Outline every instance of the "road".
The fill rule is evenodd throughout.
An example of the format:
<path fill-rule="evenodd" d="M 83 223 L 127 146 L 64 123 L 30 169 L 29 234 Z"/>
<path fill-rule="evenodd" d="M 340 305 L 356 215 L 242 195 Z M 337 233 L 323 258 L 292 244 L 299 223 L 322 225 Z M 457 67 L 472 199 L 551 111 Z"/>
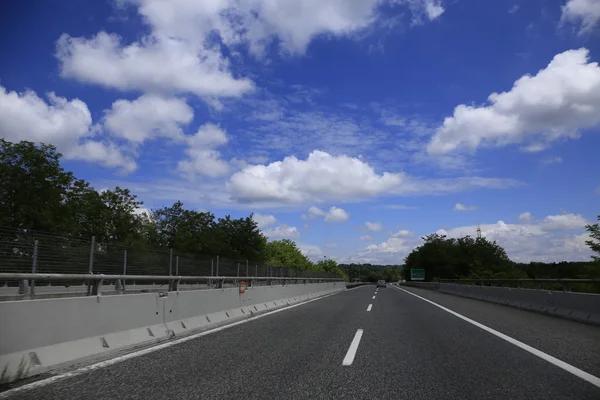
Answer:
<path fill-rule="evenodd" d="M 571 321 L 488 303 L 412 288 L 399 289 L 390 287 L 376 291 L 375 286 L 363 286 L 305 304 L 111 365 L 16 394 L 13 399 L 212 399 L 240 398 L 249 399 L 473 399 L 589 399 L 600 400 L 599 387 L 423 299 L 429 300 L 563 361 L 576 369 L 600 378 L 600 328 Z M 356 340 L 358 330 L 362 330 L 360 341 Z"/>

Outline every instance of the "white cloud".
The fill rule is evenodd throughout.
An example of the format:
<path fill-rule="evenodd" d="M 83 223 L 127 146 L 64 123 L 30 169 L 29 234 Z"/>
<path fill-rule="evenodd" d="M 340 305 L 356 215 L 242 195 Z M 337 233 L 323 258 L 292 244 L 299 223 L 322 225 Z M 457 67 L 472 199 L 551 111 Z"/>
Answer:
<path fill-rule="evenodd" d="M 596 0 L 567 0 L 566 4 L 562 6 L 561 22 L 572 22 L 581 24 L 579 33 L 584 34 L 590 32 L 600 21 L 600 1 Z"/>
<path fill-rule="evenodd" d="M 522 223 L 528 223 L 532 221 L 533 219 L 532 214 L 529 212 L 525 212 L 519 215 L 519 221 Z"/>
<path fill-rule="evenodd" d="M 247 45 L 253 54 L 262 55 L 265 47 L 277 39 L 277 44 L 284 52 L 300 54 L 304 53 L 311 40 L 318 35 L 345 36 L 361 30 L 371 25 L 378 18 L 377 7 L 383 2 L 379 0 L 347 1 L 343 0 L 307 0 L 285 1 L 259 0 L 215 0 L 198 2 L 194 0 L 177 0 L 166 3 L 158 0 L 128 0 L 139 6 L 139 12 L 152 27 L 155 33 L 163 36 L 183 38 L 193 43 L 199 43 L 210 34 L 217 35 L 224 44 L 231 47 L 242 44 Z M 424 0 L 428 3 L 435 2 L 431 0 Z"/>
<path fill-rule="evenodd" d="M 332 206 L 327 213 L 324 220 L 327 222 L 343 222 L 348 220 L 349 218 L 349 214 L 344 210 L 338 207 Z"/>
<path fill-rule="evenodd" d="M 547 231 L 570 230 L 580 230 L 585 228 L 585 226 L 588 222 L 581 215 L 569 214 L 558 215 L 548 216 L 540 223 L 542 228 Z"/>
<path fill-rule="evenodd" d="M 430 154 L 443 154 L 461 150 L 475 151 L 479 146 L 503 146 L 516 143 L 523 143 L 525 148 L 535 146 L 542 148 L 559 138 L 576 137 L 584 129 L 600 124 L 600 69 L 597 63 L 589 61 L 589 51 L 583 48 L 576 50 L 569 50 L 555 56 L 548 66 L 533 76 L 526 75 L 517 80 L 510 91 L 501 93 L 493 93 L 488 97 L 489 105 L 478 106 L 460 105 L 455 108 L 453 116 L 446 118 L 442 126 L 438 129 L 426 148 Z"/>
<path fill-rule="evenodd" d="M 0 136 L 10 141 L 17 142 L 23 140 L 53 144 L 66 158 L 98 163 L 107 167 L 117 168 L 124 172 L 132 172 L 137 168 L 136 163 L 122 152 L 115 144 L 105 140 L 92 140 L 96 135 L 92 128 L 92 120 L 90 112 L 86 104 L 78 99 L 68 100 L 52 92 L 47 94 L 48 103 L 31 90 L 23 93 L 7 92 L 5 88 L 0 85 Z"/>
<path fill-rule="evenodd" d="M 373 238 L 369 235 L 364 235 L 360 237 L 359 240 L 364 241 L 371 241 L 372 239 Z"/>
<path fill-rule="evenodd" d="M 264 235 L 269 238 L 285 238 L 289 239 L 296 238 L 300 236 L 300 232 L 297 228 L 293 226 L 289 226 L 285 224 L 281 224 L 276 227 L 267 229 L 263 231 Z"/>
<path fill-rule="evenodd" d="M 273 225 L 277 220 L 275 216 L 268 214 L 253 213 L 253 219 L 257 224 L 260 229 Z"/>
<path fill-rule="evenodd" d="M 453 211 L 472 211 L 478 209 L 478 207 L 476 206 L 470 206 L 459 203 L 456 203 L 453 208 Z"/>
<path fill-rule="evenodd" d="M 405 238 L 413 236 L 413 234 L 411 231 L 403 229 L 402 229 L 397 232 L 393 233 L 390 233 L 392 238 Z"/>
<path fill-rule="evenodd" d="M 193 180 L 197 175 L 201 175 L 214 178 L 226 175 L 230 170 L 230 165 L 225 161 L 221 159 L 221 153 L 213 148 L 226 144 L 228 141 L 226 134 L 221 128 L 213 124 L 205 124 L 199 128 L 195 135 L 186 137 L 187 142 L 189 147 L 185 151 L 187 158 L 179 162 L 177 168 L 188 179 Z"/>
<path fill-rule="evenodd" d="M 357 158 L 348 157 L 344 155 L 336 157 L 324 152 L 316 150 L 310 154 L 306 160 L 300 160 L 293 156 L 286 157 L 283 161 L 274 162 L 268 165 L 260 165 L 250 166 L 234 174 L 229 181 L 229 186 L 235 198 L 243 202 L 274 201 L 286 203 L 300 203 L 308 201 L 321 201 L 332 198 L 343 199 L 355 197 L 373 196 L 382 193 L 399 184 L 403 181 L 403 174 L 394 174 L 386 172 L 379 175 L 366 163 Z"/>
<path fill-rule="evenodd" d="M 381 223 L 377 222 L 371 222 L 367 221 L 366 223 L 365 221 L 365 225 L 368 230 L 374 232 L 378 232 L 383 230 L 383 226 Z"/>
<path fill-rule="evenodd" d="M 320 216 L 324 216 L 324 221 L 329 222 L 346 222 L 349 218 L 349 214 L 344 210 L 338 207 L 334 206 L 330 207 L 328 211 L 323 210 L 315 206 L 311 206 L 308 210 L 306 214 L 302 215 L 302 219 L 314 219 Z"/>
<path fill-rule="evenodd" d="M 510 8 L 508 12 L 509 14 L 513 14 L 517 12 L 520 8 L 520 6 L 516 4 L 514 5 Z"/>
<path fill-rule="evenodd" d="M 194 48 L 187 42 L 173 38 L 154 36 L 147 36 L 140 41 L 124 46 L 119 35 L 100 32 L 90 39 L 71 37 L 65 33 L 58 39 L 56 55 L 61 64 L 61 76 L 77 79 L 82 82 L 92 83 L 121 90 L 132 90 L 150 92 L 175 93 L 193 93 L 202 97 L 234 97 L 239 96 L 253 89 L 253 83 L 247 78 L 235 79 L 229 71 L 228 62 L 218 51 L 205 48 Z"/>
<path fill-rule="evenodd" d="M 114 102 L 110 110 L 106 110 L 103 125 L 111 134 L 137 144 L 141 144 L 148 139 L 162 137 L 179 140 L 184 135 L 179 125 L 185 125 L 192 121 L 194 114 L 192 109 L 184 100 L 176 98 L 166 98 L 155 95 L 143 95 L 134 101 L 118 100 Z"/>

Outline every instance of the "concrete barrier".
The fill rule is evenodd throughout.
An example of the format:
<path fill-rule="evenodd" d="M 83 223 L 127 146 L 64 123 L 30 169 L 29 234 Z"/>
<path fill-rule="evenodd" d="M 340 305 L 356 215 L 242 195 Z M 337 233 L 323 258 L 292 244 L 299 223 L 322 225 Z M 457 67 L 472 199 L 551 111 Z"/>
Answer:
<path fill-rule="evenodd" d="M 0 302 L 0 384 L 42 373 L 80 361 L 187 334 L 202 328 L 206 328 L 254 315 L 261 312 L 346 289 L 344 282 L 329 282 L 325 283 L 249 287 L 243 295 L 235 288 L 160 293 L 151 293 L 96 297 L 83 297 Z"/>
<path fill-rule="evenodd" d="M 446 283 L 440 283 L 438 291 L 442 292 L 515 307 L 523 309 L 545 313 L 584 322 L 600 325 L 600 294 L 595 294 L 555 291 L 481 286 Z"/>

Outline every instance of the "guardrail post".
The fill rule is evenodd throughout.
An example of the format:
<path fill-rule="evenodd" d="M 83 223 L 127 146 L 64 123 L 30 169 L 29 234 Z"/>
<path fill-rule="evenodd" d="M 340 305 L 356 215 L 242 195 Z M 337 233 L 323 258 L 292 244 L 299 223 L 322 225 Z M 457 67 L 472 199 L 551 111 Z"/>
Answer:
<path fill-rule="evenodd" d="M 246 261 L 246 277 L 248 277 L 249 270 L 248 261 L 247 259 Z"/>
<path fill-rule="evenodd" d="M 219 276 L 219 255 L 217 255 L 216 268 L 216 276 Z"/>
<path fill-rule="evenodd" d="M 104 274 L 100 274 L 100 279 L 94 281 L 93 286 L 93 290 L 92 295 L 94 295 L 98 297 L 98 301 L 100 300 L 103 282 L 104 278 Z"/>
<path fill-rule="evenodd" d="M 127 250 L 124 250 L 123 272 L 123 274 L 124 278 L 125 277 L 127 272 Z M 122 283 L 122 289 L 124 293 L 126 289 L 126 280 L 127 279 L 123 278 Z"/>
<path fill-rule="evenodd" d="M 563 292 L 570 292 L 570 286 L 568 282 L 563 281 L 562 284 Z"/>
<path fill-rule="evenodd" d="M 90 249 L 89 264 L 89 271 L 88 269 L 89 274 L 93 274 L 94 253 L 95 251 L 95 236 L 92 236 L 91 241 Z M 88 296 L 92 294 L 92 284 L 88 282 L 87 289 L 87 294 Z"/>
<path fill-rule="evenodd" d="M 27 295 L 29 291 L 29 284 L 28 280 L 20 280 L 19 283 L 19 294 L 22 295 Z"/>
<path fill-rule="evenodd" d="M 182 276 L 177 276 L 177 279 L 174 280 L 172 286 L 173 286 L 172 291 L 179 291 L 178 288 L 180 283 L 181 277 Z"/>
<path fill-rule="evenodd" d="M 169 252 L 169 276 L 173 275 L 172 274 L 172 263 L 173 253 L 173 249 L 170 249 Z"/>
<path fill-rule="evenodd" d="M 34 246 L 32 262 L 32 273 L 36 273 L 37 271 L 38 248 L 38 240 L 34 240 Z M 35 295 L 35 280 L 31 280 L 29 291 L 32 299 Z"/>
<path fill-rule="evenodd" d="M 255 277 L 258 277 L 258 267 L 259 266 L 255 265 Z"/>

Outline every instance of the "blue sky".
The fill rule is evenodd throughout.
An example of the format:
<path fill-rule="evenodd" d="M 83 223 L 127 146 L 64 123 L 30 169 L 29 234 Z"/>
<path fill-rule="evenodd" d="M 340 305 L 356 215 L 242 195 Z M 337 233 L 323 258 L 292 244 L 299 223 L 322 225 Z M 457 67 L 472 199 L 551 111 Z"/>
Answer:
<path fill-rule="evenodd" d="M 0 12 L 0 31 L 7 40 L 0 42 L 0 136 L 10 139 L 54 143 L 65 156 L 64 166 L 100 190 L 118 185 L 132 189 L 149 208 L 167 206 L 180 199 L 189 208 L 242 217 L 251 211 L 271 239 L 291 237 L 314 259 L 326 256 L 345 262 L 400 263 L 423 235 L 437 231 L 453 236 L 474 235 L 479 224 L 485 236 L 498 241 L 515 261 L 589 260 L 584 224 L 594 221 L 599 212 L 600 184 L 597 163 L 600 138 L 600 0 L 521 1 L 433 0 L 300 0 L 294 1 L 240 0 L 113 0 L 104 2 L 28 1 Z"/>

